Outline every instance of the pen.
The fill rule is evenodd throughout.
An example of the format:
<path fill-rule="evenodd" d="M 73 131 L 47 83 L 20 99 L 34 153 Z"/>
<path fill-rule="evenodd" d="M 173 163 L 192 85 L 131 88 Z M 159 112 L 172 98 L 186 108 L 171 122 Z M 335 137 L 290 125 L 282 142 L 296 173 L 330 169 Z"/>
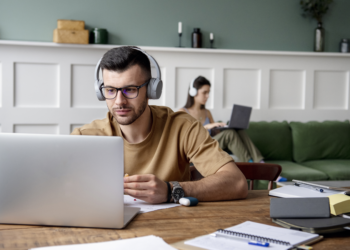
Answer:
<path fill-rule="evenodd" d="M 220 228 L 219 232 L 216 232 L 212 234 L 211 235 L 215 237 L 220 237 L 229 238 L 233 239 L 232 238 L 239 240 L 243 240 L 246 241 L 248 240 L 248 244 L 251 245 L 259 246 L 264 247 L 269 247 L 269 243 L 268 242 L 254 241 L 249 240 L 249 239 L 242 238 L 233 234 L 226 234 L 220 233 L 220 231 L 227 231 L 225 230 L 221 230 Z M 235 233 L 234 231 L 233 233 Z"/>
<path fill-rule="evenodd" d="M 269 247 L 269 243 L 267 242 L 252 241 L 249 241 L 248 243 L 249 245 L 253 245 L 265 247 Z"/>
<path fill-rule="evenodd" d="M 314 187 L 317 187 L 324 190 L 335 191 L 341 192 L 340 191 L 350 192 L 350 189 L 346 188 L 335 187 L 331 187 L 327 186 L 314 183 L 310 183 L 298 180 L 291 180 L 294 182 L 299 184 L 306 185 Z"/>
<path fill-rule="evenodd" d="M 324 191 L 324 189 L 315 187 L 310 185 L 296 183 L 293 185 L 300 187 L 302 187 L 310 189 L 323 193 Z"/>
<path fill-rule="evenodd" d="M 299 184 L 311 186 L 325 189 L 330 189 L 330 187 L 314 183 L 311 183 L 298 180 L 291 180 L 294 182 Z"/>

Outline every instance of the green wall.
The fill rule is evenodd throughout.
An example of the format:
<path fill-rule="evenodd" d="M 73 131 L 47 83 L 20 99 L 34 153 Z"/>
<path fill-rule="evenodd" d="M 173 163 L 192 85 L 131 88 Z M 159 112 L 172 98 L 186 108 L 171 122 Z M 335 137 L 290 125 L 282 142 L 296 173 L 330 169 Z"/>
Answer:
<path fill-rule="evenodd" d="M 0 0 L 0 40 L 40 41 L 51 42 L 57 19 L 67 19 L 84 20 L 87 28 L 100 27 L 109 30 L 109 44 L 174 47 L 178 45 L 177 25 L 180 20 L 183 24 L 183 46 L 191 47 L 190 37 L 194 27 L 201 28 L 204 40 L 204 47 L 209 47 L 209 33 L 213 32 L 215 36 L 215 47 L 229 49 L 266 50 L 295 51 L 313 51 L 313 33 L 316 26 L 316 21 L 302 18 L 299 0 Z M 326 43 L 325 50 L 331 52 L 337 52 L 341 38 L 350 38 L 350 0 L 335 0 L 323 21 L 326 32 Z"/>

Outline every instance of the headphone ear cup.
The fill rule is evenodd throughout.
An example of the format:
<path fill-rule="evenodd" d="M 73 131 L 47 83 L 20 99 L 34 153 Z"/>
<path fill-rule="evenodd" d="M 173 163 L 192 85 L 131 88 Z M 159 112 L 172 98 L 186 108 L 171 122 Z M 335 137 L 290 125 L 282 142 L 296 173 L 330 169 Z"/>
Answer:
<path fill-rule="evenodd" d="M 102 57 L 98 62 L 95 68 L 95 80 L 94 84 L 95 90 L 96 95 L 99 101 L 104 101 L 105 99 L 102 94 L 100 88 L 103 84 L 103 79 L 99 79 L 100 67 L 100 63 L 102 59 Z"/>
<path fill-rule="evenodd" d="M 151 78 L 148 84 L 147 89 L 147 97 L 150 99 L 159 99 L 162 93 L 162 89 L 163 85 L 162 80 L 161 80 L 157 78 Z"/>
<path fill-rule="evenodd" d="M 194 86 L 195 80 L 198 78 L 194 78 L 191 83 L 190 85 L 189 94 L 189 95 L 193 97 L 197 95 L 197 90 Z"/>
<path fill-rule="evenodd" d="M 192 85 L 189 91 L 189 95 L 193 97 L 197 95 L 197 89 L 192 87 Z"/>
<path fill-rule="evenodd" d="M 101 86 L 103 85 L 103 81 L 101 80 L 95 80 L 95 92 L 98 99 L 98 100 L 102 101 L 105 100 L 105 99 L 102 94 L 100 89 L 100 85 Z"/>

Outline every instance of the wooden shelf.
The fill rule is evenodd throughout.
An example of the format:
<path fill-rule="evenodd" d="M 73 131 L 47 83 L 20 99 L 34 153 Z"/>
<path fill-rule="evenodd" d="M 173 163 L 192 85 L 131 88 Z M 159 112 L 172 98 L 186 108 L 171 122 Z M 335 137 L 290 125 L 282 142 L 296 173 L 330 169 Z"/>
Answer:
<path fill-rule="evenodd" d="M 305 52 L 283 51 L 272 51 L 250 50 L 237 50 L 227 49 L 193 48 L 164 47 L 142 46 L 137 46 L 144 50 L 149 51 L 173 52 L 190 53 L 206 53 L 223 54 L 221 53 L 230 54 L 236 54 L 269 55 L 278 55 L 282 56 L 286 55 L 291 56 L 305 56 L 328 57 L 350 57 L 350 53 L 319 52 Z M 18 45 L 23 46 L 35 46 L 64 48 L 89 49 L 102 49 L 106 50 L 116 47 L 125 45 L 115 45 L 109 44 L 105 45 L 99 44 L 88 44 L 84 45 L 80 44 L 62 44 L 50 42 L 19 41 L 5 40 L 0 40 L 0 45 L 12 45 L 14 46 Z"/>

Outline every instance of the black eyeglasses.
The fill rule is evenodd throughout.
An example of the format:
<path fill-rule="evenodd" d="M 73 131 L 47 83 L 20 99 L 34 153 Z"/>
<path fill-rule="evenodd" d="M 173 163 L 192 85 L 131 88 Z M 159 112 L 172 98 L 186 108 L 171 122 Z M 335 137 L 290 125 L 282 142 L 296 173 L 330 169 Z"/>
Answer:
<path fill-rule="evenodd" d="M 100 90 L 102 94 L 105 99 L 110 100 L 114 99 L 117 95 L 118 91 L 121 91 L 123 96 L 126 98 L 131 99 L 133 99 L 137 97 L 139 93 L 139 89 L 145 86 L 149 83 L 149 80 L 143 84 L 139 86 L 127 86 L 122 88 L 118 88 L 107 86 L 102 86 L 101 85 Z"/>

